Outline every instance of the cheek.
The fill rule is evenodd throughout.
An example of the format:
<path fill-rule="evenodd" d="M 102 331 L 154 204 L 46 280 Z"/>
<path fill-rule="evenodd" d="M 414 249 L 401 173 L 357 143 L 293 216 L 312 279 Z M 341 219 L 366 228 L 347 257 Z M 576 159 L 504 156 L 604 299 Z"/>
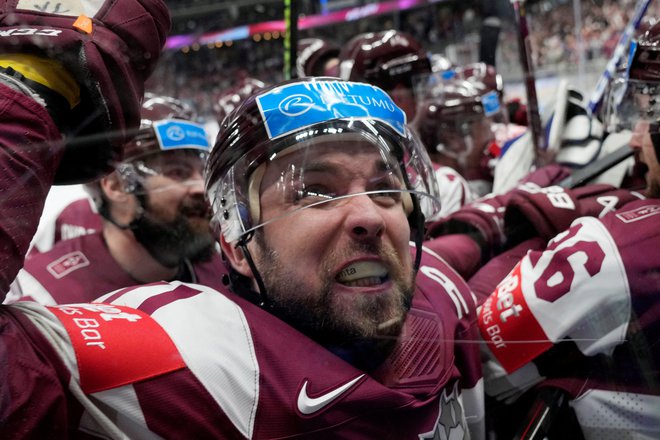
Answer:
<path fill-rule="evenodd" d="M 302 266 L 310 264 L 318 258 L 331 243 L 331 234 L 337 227 L 332 221 L 330 213 L 320 211 L 313 213 L 307 213 L 303 212 L 282 218 L 264 226 L 263 231 L 266 243 L 270 249 L 275 250 L 282 261 L 293 262 Z"/>
<path fill-rule="evenodd" d="M 411 234 L 408 221 L 404 212 L 396 212 L 388 220 L 388 233 L 391 238 L 393 246 L 403 255 L 407 255 L 410 239 L 411 241 Z"/>

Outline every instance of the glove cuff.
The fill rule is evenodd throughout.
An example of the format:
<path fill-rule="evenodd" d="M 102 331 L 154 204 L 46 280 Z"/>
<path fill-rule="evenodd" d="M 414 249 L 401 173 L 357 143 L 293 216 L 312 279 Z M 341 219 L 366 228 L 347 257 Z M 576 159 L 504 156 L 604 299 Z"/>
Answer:
<path fill-rule="evenodd" d="M 71 108 L 75 107 L 80 101 L 80 88 L 74 78 L 63 66 L 63 65 L 55 60 L 29 54 L 6 54 L 0 54 L 0 67 L 7 69 L 10 68 L 19 73 L 26 79 L 39 84 L 51 90 L 61 96 L 65 98 Z"/>
<path fill-rule="evenodd" d="M 63 133 L 67 132 L 68 122 L 68 118 L 71 112 L 68 101 L 63 96 L 38 82 L 29 79 L 12 67 L 0 67 L 0 81 L 12 88 L 30 97 L 43 106 L 44 106 L 57 126 Z"/>

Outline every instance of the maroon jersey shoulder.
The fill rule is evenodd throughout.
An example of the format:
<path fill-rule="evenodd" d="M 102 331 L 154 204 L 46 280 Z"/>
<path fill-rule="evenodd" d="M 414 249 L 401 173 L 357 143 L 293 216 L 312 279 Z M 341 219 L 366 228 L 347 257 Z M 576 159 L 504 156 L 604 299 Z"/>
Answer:
<path fill-rule="evenodd" d="M 100 233 L 96 233 L 58 242 L 50 251 L 43 253 L 36 253 L 26 260 L 24 270 L 34 277 L 58 304 L 90 302 L 102 295 L 118 288 L 138 284 L 116 262 L 109 252 Z M 24 295 L 31 295 L 31 292 L 23 292 Z"/>
<path fill-rule="evenodd" d="M 72 202 L 64 208 L 55 220 L 55 243 L 61 241 L 96 232 L 101 231 L 103 227 L 103 221 L 101 216 L 92 209 L 91 201 L 87 198 L 83 198 Z"/>

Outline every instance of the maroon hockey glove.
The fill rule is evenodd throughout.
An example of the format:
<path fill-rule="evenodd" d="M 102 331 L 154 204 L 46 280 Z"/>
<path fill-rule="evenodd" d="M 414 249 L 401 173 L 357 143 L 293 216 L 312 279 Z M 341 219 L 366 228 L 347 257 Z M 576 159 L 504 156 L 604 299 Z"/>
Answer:
<path fill-rule="evenodd" d="M 428 235 L 433 238 L 448 234 L 466 234 L 472 237 L 478 244 L 482 250 L 483 263 L 498 254 L 508 245 L 504 228 L 504 215 L 506 206 L 510 198 L 517 193 L 519 189 L 514 189 L 502 195 L 483 197 L 467 205 L 446 217 L 433 222 L 428 225 Z M 531 173 L 521 180 L 521 185 L 531 185 L 535 187 L 543 187 L 560 181 L 569 175 L 568 169 L 556 164 L 550 164 Z"/>
<path fill-rule="evenodd" d="M 476 241 L 469 236 L 464 234 L 447 234 L 430 240 L 424 241 L 424 246 L 434 252 L 443 259 L 467 281 L 477 270 L 481 265 L 481 250 Z"/>
<path fill-rule="evenodd" d="M 532 237 L 539 237 L 548 240 L 568 228 L 575 218 L 586 216 L 601 217 L 607 213 L 617 209 L 624 204 L 639 198 L 638 194 L 604 184 L 592 185 L 571 190 L 555 186 L 540 188 L 533 184 L 526 184 L 518 187 L 507 205 L 504 217 L 504 228 L 509 246 Z"/>
<path fill-rule="evenodd" d="M 463 207 L 450 215 L 428 225 L 427 234 L 432 238 L 453 234 L 460 234 L 467 235 L 476 242 L 481 252 L 481 260 L 475 269 L 493 256 L 499 253 L 504 242 L 503 225 L 503 216 L 508 193 L 502 196 L 484 197 Z"/>
<path fill-rule="evenodd" d="M 118 158 L 128 130 L 138 127 L 140 122 L 139 112 L 144 89 L 144 83 L 155 67 L 170 27 L 169 13 L 163 0 L 109 0 L 94 2 L 82 2 L 67 0 L 59 2 L 33 2 L 26 0 L 0 0 L 0 37 L 2 41 L 0 54 L 18 54 L 35 55 L 57 61 L 68 71 L 80 87 L 80 102 L 68 117 L 69 126 L 60 126 L 67 140 L 67 149 L 56 177 L 56 183 L 70 183 L 92 179 L 111 170 L 112 163 Z M 89 135 L 97 135 L 92 143 L 80 140 Z"/>

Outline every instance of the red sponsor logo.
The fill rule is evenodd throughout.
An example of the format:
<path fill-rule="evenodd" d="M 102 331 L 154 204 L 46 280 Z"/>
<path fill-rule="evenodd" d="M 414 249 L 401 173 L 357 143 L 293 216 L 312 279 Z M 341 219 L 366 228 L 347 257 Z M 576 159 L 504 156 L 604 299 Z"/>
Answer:
<path fill-rule="evenodd" d="M 647 205 L 629 211 L 621 212 L 616 214 L 617 218 L 618 218 L 625 223 L 630 223 L 636 221 L 638 221 L 657 214 L 660 213 L 660 206 L 656 205 Z"/>
<path fill-rule="evenodd" d="M 76 304 L 63 306 L 47 307 L 62 322 L 71 340 L 77 359 L 81 388 L 87 393 L 93 393 L 133 383 L 183 368 L 185 364 L 176 347 L 162 327 L 150 316 L 141 311 L 127 307 L 107 304 Z"/>
<path fill-rule="evenodd" d="M 479 326 L 482 337 L 488 344 L 492 352 L 504 368 L 510 373 L 521 367 L 553 345 L 530 310 L 522 292 L 521 284 L 520 267 L 520 262 L 512 271 L 499 285 L 484 303 L 480 311 L 479 320 Z"/>
<path fill-rule="evenodd" d="M 65 276 L 75 270 L 84 267 L 89 266 L 90 263 L 86 256 L 80 251 L 74 251 L 60 257 L 47 265 L 47 269 L 55 278 L 59 279 Z"/>

